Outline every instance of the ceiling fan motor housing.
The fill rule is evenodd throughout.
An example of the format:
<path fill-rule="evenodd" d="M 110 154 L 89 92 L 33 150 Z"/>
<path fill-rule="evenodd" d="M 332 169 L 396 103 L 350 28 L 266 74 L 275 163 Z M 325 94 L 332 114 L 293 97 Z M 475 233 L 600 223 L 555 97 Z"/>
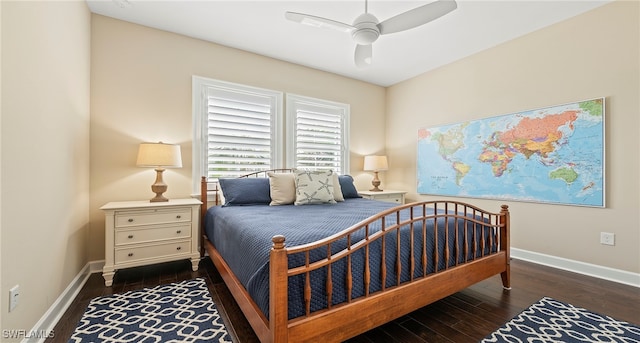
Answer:
<path fill-rule="evenodd" d="M 367 45 L 371 44 L 378 39 L 380 33 L 379 29 L 377 25 L 379 22 L 377 18 L 371 14 L 367 13 L 363 13 L 363 14 L 357 17 L 352 25 L 357 28 L 352 33 L 352 37 L 357 44 L 363 45 Z"/>

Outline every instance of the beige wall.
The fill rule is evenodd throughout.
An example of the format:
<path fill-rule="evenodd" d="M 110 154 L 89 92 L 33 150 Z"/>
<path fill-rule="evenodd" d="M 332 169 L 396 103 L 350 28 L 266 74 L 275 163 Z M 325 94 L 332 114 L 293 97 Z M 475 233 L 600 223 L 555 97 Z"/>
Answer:
<path fill-rule="evenodd" d="M 386 148 L 392 170 L 386 173 L 388 187 L 410 190 L 410 199 L 428 199 L 433 198 L 416 194 L 416 164 L 417 128 L 448 124 L 599 97 L 606 97 L 606 209 L 515 202 L 508 202 L 512 213 L 512 247 L 636 273 L 640 273 L 640 169 L 640 118 L 639 2 L 618 1 L 571 19 L 533 33 L 390 87 L 387 94 L 387 115 Z M 612 247 L 599 244 L 600 231 L 616 233 L 616 245 Z M 500 201 L 471 199 L 470 202 L 499 209 Z"/>
<path fill-rule="evenodd" d="M 2 5 L 0 2 L 0 134 L 2 131 L 2 94 L 3 96 L 2 89 L 2 27 Z M 0 268 L 2 265 L 2 224 L 2 159 L 2 140 L 0 137 Z M 0 270 L 0 293 L 4 292 L 3 279 L 2 272 Z M 4 328 L 3 321 L 2 322 L 3 315 L 3 311 L 0 311 L 0 330 Z M 0 306 L 2 303 L 0 300 Z"/>
<path fill-rule="evenodd" d="M 1 1 L 2 45 L 2 97 L 1 155 L 2 159 L 1 188 L 1 272 L 0 309 L 2 330 L 30 330 L 80 271 L 88 260 L 86 247 L 89 219 L 89 170 L 90 14 L 85 2 L 23 2 Z M 20 302 L 14 311 L 8 312 L 8 289 L 17 284 L 21 287 Z M 2 341 L 12 341 L 3 336 Z"/>
<path fill-rule="evenodd" d="M 361 172 L 363 155 L 384 151 L 384 114 L 385 88 L 328 73 L 222 46 L 97 15 L 92 15 L 91 88 L 91 209 L 90 260 L 104 260 L 104 219 L 100 207 L 109 201 L 142 200 L 152 198 L 150 187 L 154 180 L 155 171 L 135 167 L 138 144 L 143 141 L 161 141 L 181 144 L 184 168 L 167 170 L 164 178 L 169 186 L 167 198 L 189 197 L 192 193 L 191 179 L 192 117 L 191 103 L 192 99 L 191 84 L 194 75 L 351 104 L 351 129 L 350 133 L 351 169 L 358 182 L 366 184 L 371 181 L 371 176 Z"/>
<path fill-rule="evenodd" d="M 0 134 L 2 131 L 2 91 L 2 42 L 2 5 L 0 2 Z M 2 148 L 2 140 L 0 137 L 0 268 L 2 265 L 2 214 Z M 0 270 L 0 293 L 4 292 L 2 272 Z M 3 311 L 0 311 L 0 329 L 1 331 L 4 327 L 2 323 Z M 2 303 L 0 300 L 0 306 Z"/>

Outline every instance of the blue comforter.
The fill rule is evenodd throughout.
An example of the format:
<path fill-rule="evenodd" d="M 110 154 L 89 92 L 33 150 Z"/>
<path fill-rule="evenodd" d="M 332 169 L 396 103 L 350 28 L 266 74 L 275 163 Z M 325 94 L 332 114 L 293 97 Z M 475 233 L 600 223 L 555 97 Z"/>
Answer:
<path fill-rule="evenodd" d="M 271 238 L 276 235 L 284 235 L 287 246 L 295 246 L 316 241 L 341 231 L 375 214 L 395 206 L 395 204 L 366 199 L 346 199 L 345 203 L 298 206 L 291 205 L 279 206 L 258 205 L 250 206 L 210 207 L 205 218 L 205 231 L 210 240 L 258 306 L 268 318 L 269 314 L 269 254 L 272 244 Z M 289 278 L 289 318 L 294 318 L 305 314 L 303 291 L 304 279 L 302 275 Z M 326 269 L 320 269 L 311 273 L 312 289 L 311 312 L 328 307 L 325 292 Z M 333 293 L 332 304 L 347 301 L 346 291 L 343 286 L 346 282 L 346 259 L 332 266 Z M 387 235 L 386 250 L 386 287 L 396 285 L 396 234 Z M 370 292 L 380 291 L 382 283 L 380 275 L 381 255 L 381 244 L 379 240 L 371 246 L 370 262 L 371 274 Z M 354 278 L 352 299 L 364 295 L 364 283 L 356 279 L 364 274 L 364 250 L 352 255 L 352 274 Z M 410 252 L 409 230 L 403 228 L 401 236 L 401 282 L 409 280 L 411 272 L 409 268 Z M 462 249 L 453 247 L 455 221 L 449 221 L 449 246 L 451 254 L 447 264 L 441 256 L 438 270 L 454 264 L 466 260 Z M 421 255 L 423 242 L 422 231 L 416 227 L 414 234 L 415 278 L 422 275 Z M 438 221 L 439 232 L 438 249 L 441 254 L 444 249 L 444 221 Z M 289 256 L 289 267 L 304 265 L 304 256 Z M 311 260 L 317 260 L 326 257 L 326 249 L 320 249 L 311 253 Z M 434 245 L 428 232 L 427 254 L 430 258 L 434 256 Z M 488 236 L 490 228 L 475 227 L 478 240 L 481 235 Z M 347 241 L 339 241 L 332 248 L 333 253 L 345 248 Z M 436 268 L 432 261 L 427 263 L 427 272 L 433 272 Z M 352 243 L 364 237 L 361 231 L 352 238 Z M 395 215 L 387 220 L 387 227 L 395 221 Z M 458 223 L 458 233 L 462 237 L 464 228 Z M 467 234 L 471 237 L 474 228 L 467 226 Z M 485 253 L 495 250 L 495 246 L 485 248 Z M 470 252 L 473 242 L 469 238 L 467 245 Z M 372 233 L 380 229 L 375 226 L 371 226 Z M 479 248 L 476 257 L 482 253 Z M 459 244 L 464 244 L 460 237 Z M 428 231 L 433 232 L 432 226 Z"/>

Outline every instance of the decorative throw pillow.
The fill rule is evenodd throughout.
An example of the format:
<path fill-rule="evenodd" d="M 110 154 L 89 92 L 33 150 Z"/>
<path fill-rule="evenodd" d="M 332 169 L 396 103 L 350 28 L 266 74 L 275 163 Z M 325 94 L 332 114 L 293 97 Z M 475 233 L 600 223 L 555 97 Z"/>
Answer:
<path fill-rule="evenodd" d="M 333 181 L 334 183 L 334 174 L 332 170 L 324 171 L 295 170 L 296 199 L 293 205 L 321 204 L 326 203 L 335 203 L 334 190 Z"/>
<path fill-rule="evenodd" d="M 345 199 L 352 198 L 361 198 L 361 197 L 358 193 L 356 188 L 354 184 L 354 180 L 352 176 L 348 175 L 340 175 L 339 178 L 339 182 L 343 196 Z"/>
<path fill-rule="evenodd" d="M 333 193 L 334 191 L 334 200 L 337 202 L 343 202 L 345 201 L 339 180 L 339 176 L 337 173 L 333 173 L 334 177 L 333 184 L 334 188 Z"/>
<path fill-rule="evenodd" d="M 221 178 L 219 181 L 225 201 L 224 206 L 237 206 L 248 205 L 269 204 L 271 200 L 269 186 L 269 178 Z"/>
<path fill-rule="evenodd" d="M 269 178 L 271 202 L 270 203 L 271 206 L 293 204 L 296 199 L 295 177 L 293 173 L 280 173 L 268 172 L 267 174 Z"/>

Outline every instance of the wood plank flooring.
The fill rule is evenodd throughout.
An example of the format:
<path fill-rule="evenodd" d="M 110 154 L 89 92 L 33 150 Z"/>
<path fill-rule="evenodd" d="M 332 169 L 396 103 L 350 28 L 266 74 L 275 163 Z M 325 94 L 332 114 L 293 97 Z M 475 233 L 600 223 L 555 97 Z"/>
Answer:
<path fill-rule="evenodd" d="M 513 259 L 511 267 L 512 274 L 512 291 L 503 290 L 499 276 L 495 276 L 457 293 L 349 340 L 348 343 L 371 342 L 453 342 L 458 343 L 477 342 L 545 295 L 546 296 L 622 320 L 640 325 L 640 288 L 620 284 Z M 122 292 L 200 277 L 204 278 L 235 342 L 250 343 L 258 341 L 212 263 L 208 258 L 201 260 L 199 272 L 191 272 L 189 261 L 180 261 L 117 271 L 113 287 L 105 287 L 101 273 L 92 274 L 74 302 L 54 329 L 54 336 L 45 342 L 67 342 L 90 300 L 94 297 Z"/>

